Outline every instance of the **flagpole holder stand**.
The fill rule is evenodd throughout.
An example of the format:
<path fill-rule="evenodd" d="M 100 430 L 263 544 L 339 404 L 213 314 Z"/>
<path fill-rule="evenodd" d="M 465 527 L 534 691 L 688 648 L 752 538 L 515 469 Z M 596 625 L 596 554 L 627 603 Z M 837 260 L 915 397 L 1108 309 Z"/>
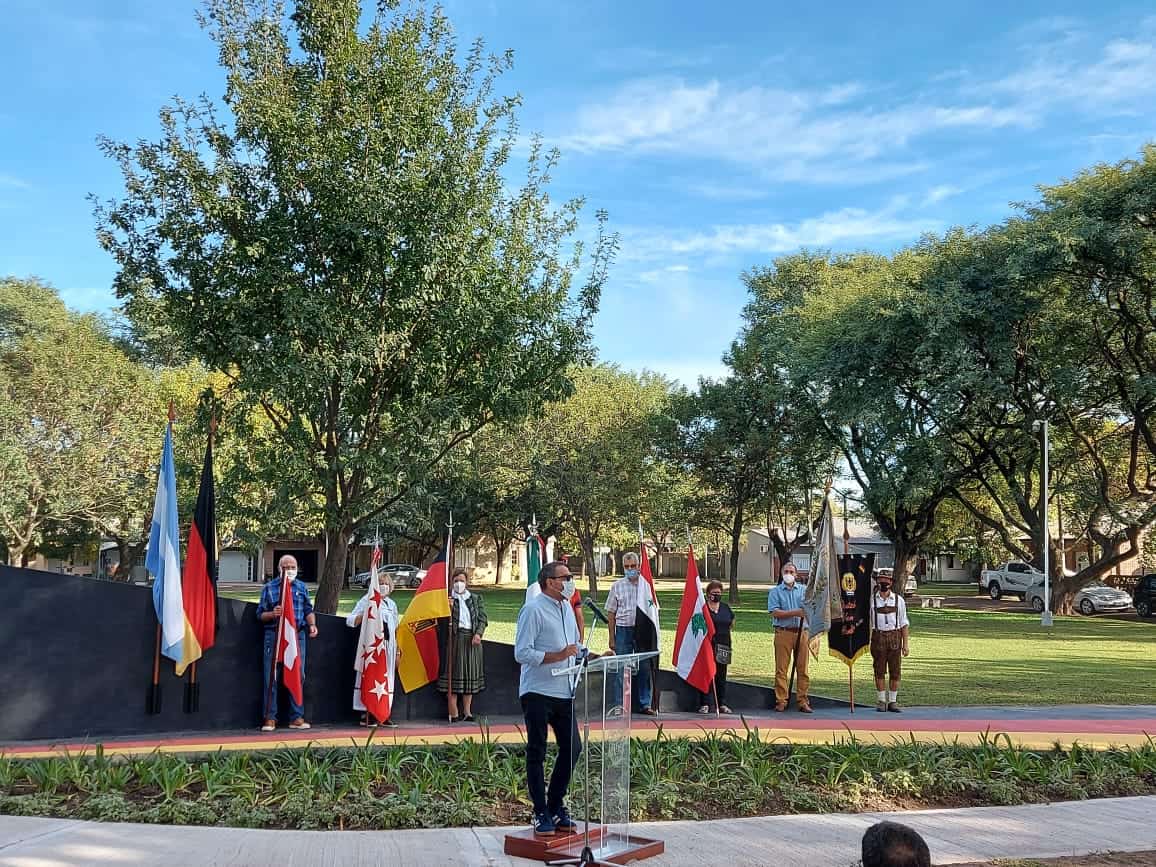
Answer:
<path fill-rule="evenodd" d="M 553 670 L 553 675 L 569 677 L 574 681 L 573 698 L 575 715 L 579 722 L 584 749 L 573 779 L 582 807 L 577 832 L 540 838 L 529 828 L 506 834 L 504 848 L 505 854 L 555 865 L 623 865 L 658 855 L 666 851 L 663 841 L 634 835 L 631 825 L 631 765 L 632 675 L 639 665 L 658 656 L 657 651 L 600 657 L 575 666 Z M 592 741 L 592 723 L 599 726 Z"/>

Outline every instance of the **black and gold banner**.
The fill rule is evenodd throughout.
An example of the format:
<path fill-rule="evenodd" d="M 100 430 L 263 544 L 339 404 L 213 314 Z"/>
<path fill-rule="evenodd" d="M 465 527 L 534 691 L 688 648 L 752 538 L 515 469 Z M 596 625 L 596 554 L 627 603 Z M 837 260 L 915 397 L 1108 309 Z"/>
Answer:
<path fill-rule="evenodd" d="M 862 554 L 840 555 L 837 586 L 843 618 L 834 620 L 828 632 L 828 644 L 830 655 L 842 660 L 848 665 L 852 665 L 870 646 L 870 627 L 871 579 L 875 557 L 874 553 Z"/>

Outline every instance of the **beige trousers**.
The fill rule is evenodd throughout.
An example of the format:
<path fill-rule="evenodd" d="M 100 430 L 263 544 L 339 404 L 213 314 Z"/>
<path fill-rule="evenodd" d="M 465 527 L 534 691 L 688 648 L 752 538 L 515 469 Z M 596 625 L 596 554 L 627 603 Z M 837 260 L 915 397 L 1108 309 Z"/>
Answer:
<path fill-rule="evenodd" d="M 777 704 L 786 704 L 789 698 L 788 689 L 788 681 L 792 657 L 796 658 L 796 694 L 800 703 L 807 702 L 809 694 L 809 666 L 808 631 L 804 629 L 801 635 L 797 632 L 784 629 L 774 629 L 775 668 L 775 695 Z"/>

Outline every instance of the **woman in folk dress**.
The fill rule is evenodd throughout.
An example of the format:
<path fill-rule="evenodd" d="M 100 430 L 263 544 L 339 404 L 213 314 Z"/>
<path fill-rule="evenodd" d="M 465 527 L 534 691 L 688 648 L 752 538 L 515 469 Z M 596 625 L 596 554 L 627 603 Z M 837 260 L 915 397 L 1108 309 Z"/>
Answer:
<path fill-rule="evenodd" d="M 449 718 L 453 721 L 473 722 L 472 703 L 474 695 L 485 689 L 485 679 L 482 640 L 488 621 L 482 596 L 469 591 L 467 581 L 468 573 L 463 567 L 454 569 L 450 598 L 451 606 L 448 647 L 443 649 L 438 689 L 447 694 Z M 452 653 L 452 672 L 447 671 Z M 458 696 L 461 696 L 461 714 L 459 715 Z M 448 681 L 452 673 L 452 686 Z"/>

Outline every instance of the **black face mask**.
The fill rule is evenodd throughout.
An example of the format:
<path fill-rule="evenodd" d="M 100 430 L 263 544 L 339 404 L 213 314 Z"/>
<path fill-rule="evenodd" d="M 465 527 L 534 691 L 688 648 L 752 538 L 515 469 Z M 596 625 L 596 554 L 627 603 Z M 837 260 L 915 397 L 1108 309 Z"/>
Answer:
<path fill-rule="evenodd" d="M 709 600 L 716 603 L 721 601 L 721 594 L 712 594 L 709 596 Z"/>
<path fill-rule="evenodd" d="M 891 584 L 880 584 L 879 589 L 881 593 L 885 594 L 891 590 Z"/>

